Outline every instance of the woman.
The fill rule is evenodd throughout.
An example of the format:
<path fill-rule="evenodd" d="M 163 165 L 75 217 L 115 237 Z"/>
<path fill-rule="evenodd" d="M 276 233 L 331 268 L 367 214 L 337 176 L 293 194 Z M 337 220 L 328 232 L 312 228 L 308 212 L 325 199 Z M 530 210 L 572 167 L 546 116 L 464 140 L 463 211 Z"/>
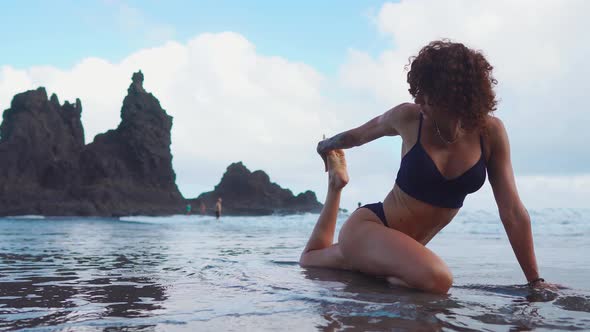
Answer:
<path fill-rule="evenodd" d="M 300 265 L 306 267 L 322 267 L 353 270 L 384 277 L 393 284 L 435 293 L 447 293 L 452 284 L 452 274 L 444 262 L 425 246 L 458 212 L 466 195 L 476 191 L 484 184 L 487 172 L 505 229 L 516 256 L 530 286 L 544 286 L 544 281 L 539 275 L 535 256 L 529 216 L 518 195 L 511 164 L 508 137 L 502 121 L 490 115 L 497 103 L 493 89 L 497 82 L 492 75 L 492 67 L 481 53 L 467 48 L 463 44 L 446 41 L 434 41 L 422 49 L 416 57 L 410 59 L 411 63 L 407 78 L 415 103 L 401 104 L 357 128 L 352 129 L 320 142 L 317 150 L 324 160 L 329 176 L 328 192 L 323 210 L 300 259 Z M 332 244 L 341 192 L 348 179 L 343 149 L 359 146 L 381 137 L 398 135 L 402 137 L 402 159 L 395 185 L 382 203 L 368 204 L 356 210 L 343 225 L 336 244 Z"/>

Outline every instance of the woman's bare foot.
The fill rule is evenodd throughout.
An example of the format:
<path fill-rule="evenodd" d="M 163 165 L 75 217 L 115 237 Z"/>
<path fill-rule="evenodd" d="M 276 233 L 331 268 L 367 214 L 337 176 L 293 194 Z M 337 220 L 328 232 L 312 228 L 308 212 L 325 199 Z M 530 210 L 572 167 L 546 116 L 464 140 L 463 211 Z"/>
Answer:
<path fill-rule="evenodd" d="M 343 150 L 339 149 L 337 150 L 333 150 L 328 152 L 327 157 L 327 161 L 329 177 L 329 188 L 335 190 L 340 190 L 348 184 L 349 178 L 347 171 L 345 155 Z"/>
<path fill-rule="evenodd" d="M 400 279 L 395 277 L 386 277 L 386 279 L 390 285 L 397 286 L 401 286 L 407 288 L 413 288 L 407 284 L 407 283 Z"/>

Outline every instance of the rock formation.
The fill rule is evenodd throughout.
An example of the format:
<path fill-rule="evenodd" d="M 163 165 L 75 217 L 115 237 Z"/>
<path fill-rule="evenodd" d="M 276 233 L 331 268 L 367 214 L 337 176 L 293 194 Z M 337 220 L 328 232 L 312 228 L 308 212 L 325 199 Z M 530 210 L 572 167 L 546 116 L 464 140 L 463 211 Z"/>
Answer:
<path fill-rule="evenodd" d="M 119 215 L 140 214 L 171 214 L 181 212 L 184 200 L 175 183 L 176 176 L 172 166 L 172 156 L 170 151 L 172 119 L 161 107 L 158 100 L 150 93 L 146 92 L 143 87 L 143 75 L 141 71 L 134 74 L 121 110 L 121 121 L 117 129 L 98 135 L 82 152 L 80 156 L 82 184 L 80 194 L 100 205 L 100 210 Z"/>
<path fill-rule="evenodd" d="M 202 201 L 210 212 L 214 208 L 217 198 L 221 197 L 223 201 L 223 215 L 255 215 L 288 214 L 306 212 L 319 212 L 323 206 L 317 201 L 315 193 L 307 191 L 296 196 L 288 189 L 284 189 L 275 183 L 271 182 L 268 175 L 260 170 L 251 172 L 240 162 L 230 164 L 218 185 L 210 192 L 203 193 L 197 198 L 190 201 L 197 211 Z"/>
<path fill-rule="evenodd" d="M 14 97 L 10 108 L 5 111 L 0 129 L 0 215 L 38 214 L 43 215 L 98 215 L 171 214 L 180 212 L 185 202 L 176 185 L 170 150 L 172 118 L 166 114 L 155 97 L 143 89 L 143 76 L 141 72 L 135 73 L 121 110 L 121 121 L 118 128 L 96 136 L 94 141 L 85 147 L 83 129 L 80 119 L 82 109 L 80 99 L 74 105 L 66 102 L 62 107 L 54 94 L 48 100 L 45 88 L 24 92 Z"/>
<path fill-rule="evenodd" d="M 170 148 L 172 119 L 161 107 L 158 100 L 143 88 L 143 75 L 140 71 L 134 75 L 121 109 L 121 121 L 116 129 L 97 135 L 91 144 L 85 145 L 81 117 L 82 107 L 79 99 L 73 104 L 66 102 L 61 106 L 55 94 L 48 98 L 44 87 L 22 93 L 13 98 L 10 108 L 4 111 L 0 132 L 0 216 L 14 215 L 83 216 L 163 215 L 183 213 L 186 202 L 192 202 L 196 212 L 202 201 L 212 209 L 218 196 L 224 198 L 224 214 L 261 215 L 276 213 L 318 212 L 321 208 L 313 192 L 308 191 L 297 196 L 270 181 L 268 175 L 261 171 L 251 172 L 240 163 L 230 165 L 218 186 L 211 192 L 202 194 L 195 200 L 184 200 L 176 185 Z"/>

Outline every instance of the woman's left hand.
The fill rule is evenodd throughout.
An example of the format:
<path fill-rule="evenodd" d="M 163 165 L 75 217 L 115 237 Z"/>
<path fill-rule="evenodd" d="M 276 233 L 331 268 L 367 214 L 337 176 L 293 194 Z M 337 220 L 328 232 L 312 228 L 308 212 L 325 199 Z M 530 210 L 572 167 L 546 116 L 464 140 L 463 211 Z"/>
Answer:
<path fill-rule="evenodd" d="M 550 283 L 546 282 L 543 280 L 541 282 L 541 280 L 529 285 L 531 288 L 538 289 L 545 289 L 553 291 L 556 291 L 561 288 L 565 288 L 564 287 L 557 284 Z"/>
<path fill-rule="evenodd" d="M 329 151 L 327 148 L 327 140 L 325 139 L 318 143 L 316 150 L 319 155 L 320 155 L 324 162 L 325 167 L 325 171 L 327 171 L 328 170 L 327 165 L 327 154 Z"/>

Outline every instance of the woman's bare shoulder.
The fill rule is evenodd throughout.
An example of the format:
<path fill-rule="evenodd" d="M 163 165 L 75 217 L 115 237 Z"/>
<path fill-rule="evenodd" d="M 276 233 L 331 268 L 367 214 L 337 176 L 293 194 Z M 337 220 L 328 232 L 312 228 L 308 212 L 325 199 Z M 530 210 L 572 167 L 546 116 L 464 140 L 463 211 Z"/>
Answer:
<path fill-rule="evenodd" d="M 394 107 L 388 112 L 391 120 L 396 126 L 398 130 L 402 130 L 409 126 L 413 126 L 414 123 L 419 120 L 421 110 L 419 104 L 409 103 L 410 102 L 400 104 Z"/>
<path fill-rule="evenodd" d="M 496 142 L 503 137 L 507 135 L 505 127 L 503 121 L 499 117 L 491 115 L 486 116 L 485 128 L 487 136 L 492 140 L 490 141 Z"/>
<path fill-rule="evenodd" d="M 418 118 L 421 110 L 419 105 L 414 103 L 406 102 L 407 103 L 402 103 L 392 108 L 392 111 L 396 112 L 401 119 L 414 120 L 412 119 Z"/>
<path fill-rule="evenodd" d="M 486 135 L 484 140 L 487 154 L 490 158 L 493 151 L 501 151 L 509 149 L 508 136 L 506 129 L 502 120 L 497 117 L 492 115 L 488 115 L 486 119 L 485 127 L 485 131 Z"/>
<path fill-rule="evenodd" d="M 498 131 L 505 130 L 504 125 L 501 119 L 498 117 L 494 115 L 488 115 L 487 114 L 485 122 L 486 121 L 485 125 L 487 129 L 497 133 Z"/>

